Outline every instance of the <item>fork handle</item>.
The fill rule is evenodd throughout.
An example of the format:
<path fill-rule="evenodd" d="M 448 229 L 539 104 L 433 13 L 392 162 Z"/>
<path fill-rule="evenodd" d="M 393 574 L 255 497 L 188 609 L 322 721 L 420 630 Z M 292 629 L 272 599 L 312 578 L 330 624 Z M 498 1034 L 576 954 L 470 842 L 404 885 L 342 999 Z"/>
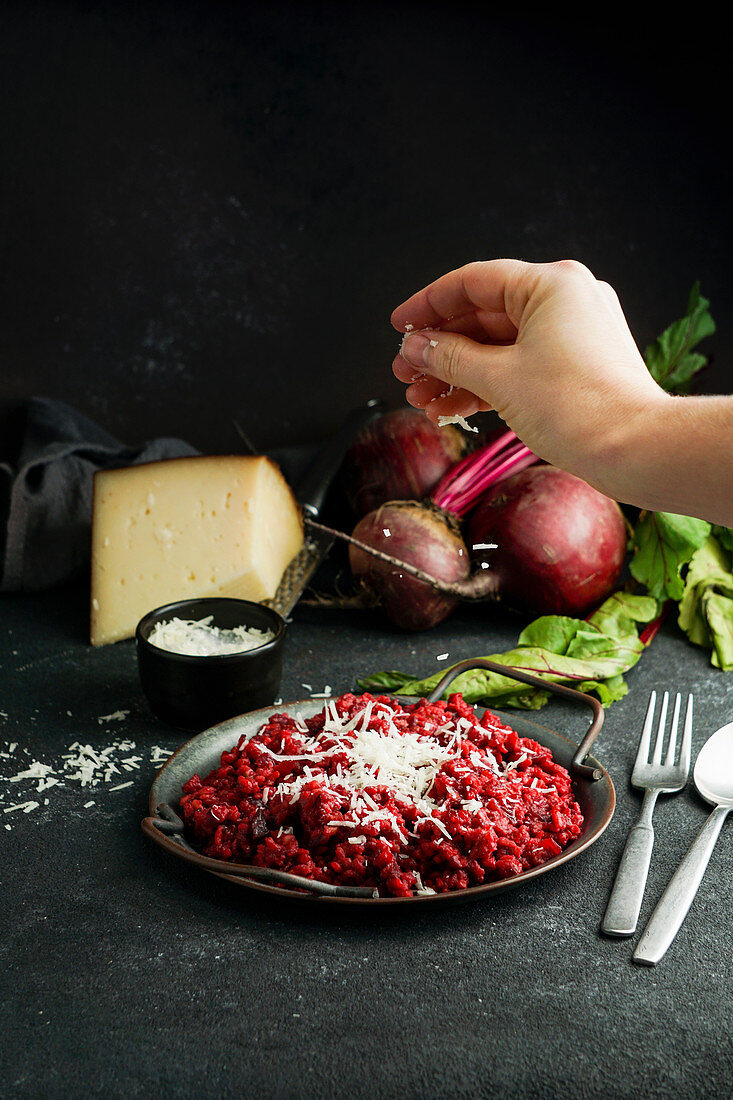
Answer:
<path fill-rule="evenodd" d="M 652 966 L 659 962 L 673 941 L 687 914 L 696 894 L 723 824 L 731 807 L 718 805 L 709 816 L 674 874 L 657 905 L 633 955 L 633 961 L 643 965 Z"/>
<path fill-rule="evenodd" d="M 622 937 L 632 936 L 636 928 L 646 885 L 654 841 L 654 830 L 650 823 L 639 823 L 630 830 L 601 927 L 602 931 L 608 935 Z"/>

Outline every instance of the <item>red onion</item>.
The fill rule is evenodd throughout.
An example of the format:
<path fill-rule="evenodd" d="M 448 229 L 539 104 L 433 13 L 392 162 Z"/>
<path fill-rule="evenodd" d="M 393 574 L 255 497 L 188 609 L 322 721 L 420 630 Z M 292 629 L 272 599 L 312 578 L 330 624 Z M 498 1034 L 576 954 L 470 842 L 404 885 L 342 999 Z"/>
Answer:
<path fill-rule="evenodd" d="M 626 559 L 627 529 L 619 505 L 570 473 L 545 464 L 526 469 L 490 489 L 479 504 L 470 521 L 468 543 L 474 557 L 488 564 L 495 594 L 511 606 L 541 614 L 554 613 L 583 617 L 613 591 Z"/>
<path fill-rule="evenodd" d="M 420 500 L 427 496 L 447 471 L 453 467 L 464 454 L 469 444 L 465 433 L 451 426 L 438 428 L 419 410 L 410 408 L 390 411 L 365 427 L 347 452 L 342 469 L 342 482 L 347 499 L 356 515 L 361 516 L 390 500 Z"/>

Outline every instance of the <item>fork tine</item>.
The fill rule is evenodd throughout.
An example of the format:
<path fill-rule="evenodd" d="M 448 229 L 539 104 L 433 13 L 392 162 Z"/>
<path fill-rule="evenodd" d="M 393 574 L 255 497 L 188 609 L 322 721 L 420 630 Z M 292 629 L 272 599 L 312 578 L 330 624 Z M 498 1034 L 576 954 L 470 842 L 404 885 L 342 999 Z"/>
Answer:
<path fill-rule="evenodd" d="M 650 697 L 642 733 L 638 747 L 636 761 L 642 763 L 646 763 L 648 759 L 653 721 L 656 702 L 656 691 L 652 690 Z"/>
<path fill-rule="evenodd" d="M 681 694 L 677 693 L 675 700 L 674 708 L 667 751 L 665 759 L 665 766 L 671 766 L 674 764 L 681 703 Z"/>
<path fill-rule="evenodd" d="M 659 720 L 658 729 L 652 756 L 652 763 L 657 765 L 661 763 L 662 744 L 663 744 L 666 721 L 669 699 L 669 692 L 665 692 L 662 701 Z"/>
<path fill-rule="evenodd" d="M 680 755 L 680 767 L 687 773 L 689 772 L 691 757 L 691 748 L 693 713 L 693 695 L 689 693 L 688 697 L 681 750 Z"/>

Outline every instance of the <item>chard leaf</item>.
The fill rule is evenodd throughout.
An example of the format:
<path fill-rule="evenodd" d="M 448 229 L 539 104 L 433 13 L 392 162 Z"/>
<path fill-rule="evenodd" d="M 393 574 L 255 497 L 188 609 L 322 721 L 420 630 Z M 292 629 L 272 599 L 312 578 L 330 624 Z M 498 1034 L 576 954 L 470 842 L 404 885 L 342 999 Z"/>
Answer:
<path fill-rule="evenodd" d="M 733 529 L 722 527 L 723 526 L 713 525 L 712 534 L 718 541 L 722 547 L 732 553 L 733 553 Z"/>
<path fill-rule="evenodd" d="M 711 525 L 704 520 L 663 512 L 642 513 L 636 526 L 633 539 L 634 553 L 629 568 L 633 577 L 647 588 L 650 596 L 658 600 L 669 598 L 680 601 L 684 588 L 681 571 L 710 534 Z"/>
<path fill-rule="evenodd" d="M 633 637 L 636 633 L 634 623 L 646 623 L 655 618 L 659 610 L 655 599 L 648 596 L 634 595 L 620 590 L 611 596 L 586 620 L 604 634 Z"/>
<path fill-rule="evenodd" d="M 570 617 L 555 615 L 547 615 L 539 618 L 523 629 L 518 638 L 517 645 L 523 647 L 541 646 L 553 652 L 564 652 L 574 639 L 578 631 L 580 621 Z"/>
<path fill-rule="evenodd" d="M 381 692 L 392 693 L 399 693 L 404 684 L 411 682 L 414 678 L 408 674 L 402 673 L 398 671 L 383 671 L 374 674 L 368 678 L 369 684 L 368 688 L 363 686 L 367 682 L 366 680 L 358 681 L 358 686 L 363 690 L 377 693 Z"/>
<path fill-rule="evenodd" d="M 691 289 L 686 315 L 668 327 L 644 353 L 646 365 L 654 378 L 667 392 L 681 394 L 689 392 L 691 379 L 707 364 L 707 357 L 693 350 L 699 342 L 715 332 L 715 324 L 709 312 L 709 301 L 700 294 L 700 285 L 697 281 Z"/>
<path fill-rule="evenodd" d="M 712 650 L 711 661 L 713 665 L 724 670 L 733 670 L 733 574 L 730 554 L 715 537 L 710 536 L 702 547 L 696 551 L 690 562 L 685 581 L 684 591 L 679 607 L 679 625 L 693 643 Z"/>
<path fill-rule="evenodd" d="M 603 706 L 607 707 L 613 702 L 617 701 L 624 697 L 628 692 L 628 687 L 621 674 L 593 685 L 593 682 L 575 685 L 577 690 L 585 692 L 595 690 Z"/>
<path fill-rule="evenodd" d="M 657 613 L 657 601 L 651 598 L 617 591 L 587 621 L 561 616 L 543 616 L 531 623 L 521 632 L 516 647 L 503 654 L 489 655 L 489 659 L 497 663 L 520 668 L 553 682 L 571 685 L 583 691 L 595 691 L 605 707 L 621 698 L 627 689 L 622 677 L 638 660 L 645 647 L 638 637 L 637 624 L 650 621 Z M 445 695 L 460 692 L 470 704 L 497 704 L 525 709 L 539 709 L 548 701 L 550 693 L 519 684 L 510 678 L 486 669 L 473 669 L 463 673 L 452 682 Z M 424 696 L 434 689 L 447 669 L 424 679 L 410 678 L 401 673 L 377 673 L 360 681 L 359 688 L 366 691 L 395 690 L 409 696 Z M 387 687 L 388 677 L 393 677 L 394 688 Z"/>

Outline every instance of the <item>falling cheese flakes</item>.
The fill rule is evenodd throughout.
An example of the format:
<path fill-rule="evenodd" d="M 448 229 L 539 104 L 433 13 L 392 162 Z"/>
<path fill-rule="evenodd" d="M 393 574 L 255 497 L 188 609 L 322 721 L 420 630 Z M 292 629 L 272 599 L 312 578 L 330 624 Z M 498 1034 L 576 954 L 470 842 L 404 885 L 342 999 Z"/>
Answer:
<path fill-rule="evenodd" d="M 452 416 L 444 415 L 439 415 L 437 422 L 439 428 L 454 424 L 458 425 L 466 431 L 475 433 L 479 433 L 479 428 L 468 423 L 465 417 L 457 414 Z"/>
<path fill-rule="evenodd" d="M 130 711 L 121 709 L 107 715 L 99 716 L 96 721 L 100 724 L 108 723 L 114 721 L 121 721 L 130 715 Z"/>
<path fill-rule="evenodd" d="M 310 696 L 313 699 L 327 699 L 331 698 L 332 694 L 332 689 L 330 685 L 326 684 L 322 692 L 311 691 Z"/>

